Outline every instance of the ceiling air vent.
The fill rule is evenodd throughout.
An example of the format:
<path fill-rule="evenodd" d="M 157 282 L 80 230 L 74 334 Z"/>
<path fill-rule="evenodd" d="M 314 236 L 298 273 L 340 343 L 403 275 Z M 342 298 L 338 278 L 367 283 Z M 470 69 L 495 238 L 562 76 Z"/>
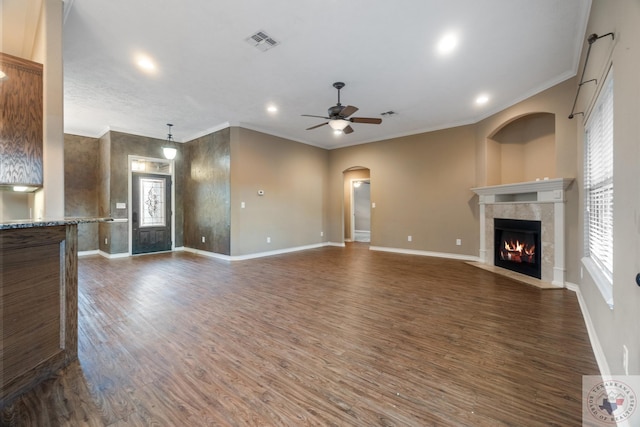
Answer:
<path fill-rule="evenodd" d="M 278 45 L 280 43 L 275 40 L 264 31 L 258 31 L 254 34 L 253 34 L 245 39 L 248 43 L 255 47 L 259 50 L 263 52 L 268 50 Z"/>
<path fill-rule="evenodd" d="M 380 113 L 380 115 L 385 116 L 391 116 L 399 114 L 394 111 L 391 110 L 386 112 Z"/>

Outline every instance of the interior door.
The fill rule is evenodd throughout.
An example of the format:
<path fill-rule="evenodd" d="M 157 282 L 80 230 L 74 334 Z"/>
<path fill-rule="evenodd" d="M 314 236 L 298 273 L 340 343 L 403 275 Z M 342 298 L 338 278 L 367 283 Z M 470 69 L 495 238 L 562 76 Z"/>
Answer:
<path fill-rule="evenodd" d="M 143 173 L 132 173 L 132 254 L 139 254 L 171 250 L 171 176 Z"/>

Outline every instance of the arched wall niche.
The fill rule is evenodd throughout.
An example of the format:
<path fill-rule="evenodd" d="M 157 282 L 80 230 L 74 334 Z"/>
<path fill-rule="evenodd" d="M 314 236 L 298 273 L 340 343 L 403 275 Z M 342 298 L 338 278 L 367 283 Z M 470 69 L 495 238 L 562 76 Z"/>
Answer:
<path fill-rule="evenodd" d="M 545 112 L 535 112 L 521 115 L 507 120 L 490 133 L 486 140 L 486 159 L 487 185 L 497 185 L 533 181 L 546 178 L 556 178 L 556 143 L 555 114 Z"/>
<path fill-rule="evenodd" d="M 343 235 L 344 239 L 348 240 L 352 240 L 353 236 L 350 235 L 351 225 L 351 181 L 361 179 L 370 179 L 370 169 L 365 166 L 353 166 L 343 170 L 343 216 L 344 220 Z"/>

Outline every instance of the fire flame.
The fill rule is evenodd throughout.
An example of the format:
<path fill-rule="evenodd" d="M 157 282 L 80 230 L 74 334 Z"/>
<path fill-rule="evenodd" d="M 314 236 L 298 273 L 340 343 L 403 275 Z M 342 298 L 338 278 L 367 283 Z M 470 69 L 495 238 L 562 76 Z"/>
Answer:
<path fill-rule="evenodd" d="M 514 242 L 504 240 L 504 249 L 501 253 L 502 259 L 517 262 L 533 262 L 535 254 L 535 245 L 528 245 L 525 243 L 518 240 Z"/>

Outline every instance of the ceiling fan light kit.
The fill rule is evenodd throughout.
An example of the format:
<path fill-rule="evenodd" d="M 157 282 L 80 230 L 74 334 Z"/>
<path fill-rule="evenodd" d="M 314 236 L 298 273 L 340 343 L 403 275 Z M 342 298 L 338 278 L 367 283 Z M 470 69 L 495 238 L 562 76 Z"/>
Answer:
<path fill-rule="evenodd" d="M 348 125 L 349 127 L 349 123 L 347 120 L 339 119 L 334 119 L 336 120 L 331 120 L 329 121 L 329 125 L 332 129 L 341 131 L 345 129 Z"/>
<path fill-rule="evenodd" d="M 383 120 L 379 118 L 353 117 L 349 117 L 359 109 L 357 107 L 349 105 L 343 106 L 340 101 L 340 91 L 346 84 L 342 82 L 335 82 L 332 86 L 338 90 L 338 101 L 336 105 L 329 108 L 327 112 L 327 116 L 310 115 L 304 114 L 301 116 L 321 118 L 329 121 L 308 128 L 305 130 L 311 130 L 328 124 L 337 133 L 340 131 L 345 134 L 349 134 L 354 131 L 350 124 L 353 123 L 376 124 L 380 124 Z"/>

